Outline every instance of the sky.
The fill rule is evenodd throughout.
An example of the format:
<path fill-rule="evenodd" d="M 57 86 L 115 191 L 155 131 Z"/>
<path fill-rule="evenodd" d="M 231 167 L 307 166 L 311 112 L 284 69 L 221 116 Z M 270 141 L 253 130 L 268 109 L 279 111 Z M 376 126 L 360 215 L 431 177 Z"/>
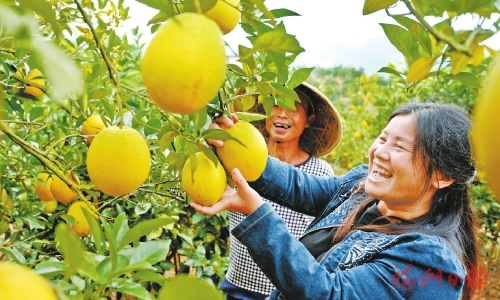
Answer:
<path fill-rule="evenodd" d="M 294 65 L 298 67 L 320 67 L 327 68 L 338 66 L 361 68 L 369 75 L 375 74 L 379 69 L 391 62 L 398 64 L 405 62 L 402 54 L 389 42 L 379 23 L 396 23 L 382 11 L 363 16 L 362 12 L 364 0 L 266 0 L 265 3 L 268 9 L 281 8 L 286 8 L 301 15 L 282 19 L 289 34 L 295 35 L 297 39 L 305 51 L 296 58 Z M 137 26 L 141 28 L 144 35 L 143 40 L 146 44 L 151 37 L 150 31 L 147 25 L 148 20 L 155 15 L 157 11 L 135 0 L 125 0 L 125 4 L 131 7 L 130 11 L 131 19 L 127 21 L 124 30 Z M 249 46 L 250 44 L 246 38 L 246 34 L 238 25 L 235 30 L 223 36 L 231 49 L 237 50 L 239 44 Z"/>

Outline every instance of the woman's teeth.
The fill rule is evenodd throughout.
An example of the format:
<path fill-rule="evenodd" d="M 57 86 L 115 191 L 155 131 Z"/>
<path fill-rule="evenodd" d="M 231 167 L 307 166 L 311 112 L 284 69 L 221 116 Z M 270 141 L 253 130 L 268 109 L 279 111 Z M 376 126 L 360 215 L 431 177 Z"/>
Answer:
<path fill-rule="evenodd" d="M 393 176 L 390 173 L 381 169 L 375 168 L 372 173 L 373 178 L 374 177 L 381 178 L 390 178 Z"/>
<path fill-rule="evenodd" d="M 274 126 L 277 127 L 287 129 L 291 127 L 288 125 L 278 123 L 274 123 Z"/>

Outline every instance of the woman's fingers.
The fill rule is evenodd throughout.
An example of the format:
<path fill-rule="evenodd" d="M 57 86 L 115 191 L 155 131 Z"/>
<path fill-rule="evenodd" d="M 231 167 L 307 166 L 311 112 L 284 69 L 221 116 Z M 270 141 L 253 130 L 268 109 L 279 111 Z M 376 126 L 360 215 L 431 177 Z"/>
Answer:
<path fill-rule="evenodd" d="M 235 189 L 231 188 L 227 183 L 226 188 L 221 198 L 218 202 L 211 206 L 206 206 L 193 202 L 189 205 L 198 212 L 202 213 L 206 215 L 214 215 L 221 211 L 228 209 L 229 201 L 229 197 L 230 195 L 235 193 Z"/>
<path fill-rule="evenodd" d="M 246 215 L 250 214 L 263 204 L 264 202 L 258 193 L 249 186 L 248 183 L 241 173 L 237 168 L 234 168 L 231 173 L 234 184 L 235 183 L 237 190 L 236 194 L 230 196 L 237 199 L 231 202 L 231 206 L 230 210 L 236 211 Z"/>
<path fill-rule="evenodd" d="M 241 213 L 247 215 L 253 212 L 264 203 L 264 202 L 257 192 L 250 187 L 237 168 L 232 171 L 233 180 L 236 186 L 236 190 L 227 185 L 225 190 L 220 200 L 212 206 L 204 206 L 194 202 L 190 204 L 196 211 L 208 215 L 214 215 L 223 210 L 228 210 Z"/>
<path fill-rule="evenodd" d="M 210 129 L 227 129 L 233 126 L 236 122 L 240 121 L 239 120 L 235 114 L 231 114 L 231 118 L 225 115 L 223 115 L 219 117 L 212 123 L 209 126 Z M 208 139 L 207 142 L 216 147 L 222 147 L 225 141 L 219 140 Z"/>

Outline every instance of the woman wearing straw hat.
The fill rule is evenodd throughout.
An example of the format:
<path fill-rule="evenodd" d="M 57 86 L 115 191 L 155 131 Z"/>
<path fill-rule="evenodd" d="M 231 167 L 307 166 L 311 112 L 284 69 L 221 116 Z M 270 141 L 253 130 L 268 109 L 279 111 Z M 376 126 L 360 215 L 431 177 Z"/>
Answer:
<path fill-rule="evenodd" d="M 317 158 L 329 153 L 338 145 L 341 135 L 341 125 L 339 115 L 329 99 L 313 87 L 306 83 L 301 83 L 295 90 L 301 102 L 296 102 L 296 110 L 290 110 L 276 106 L 272 110 L 267 118 L 253 123 L 263 134 L 266 138 L 269 154 L 278 159 L 308 173 L 321 176 L 333 175 L 333 170 L 328 163 Z M 226 299 L 264 299 L 273 291 L 274 287 L 250 256 L 246 248 L 235 238 L 231 235 L 230 258 L 230 264 L 225 278 L 220 287 L 226 294 Z M 309 216 L 295 212 L 283 206 L 270 202 L 274 209 L 285 221 L 291 233 L 298 238 L 313 219 Z M 229 212 L 230 226 L 231 230 L 242 221 L 245 216 L 239 213 Z M 263 113 L 263 106 L 257 103 L 250 111 Z"/>

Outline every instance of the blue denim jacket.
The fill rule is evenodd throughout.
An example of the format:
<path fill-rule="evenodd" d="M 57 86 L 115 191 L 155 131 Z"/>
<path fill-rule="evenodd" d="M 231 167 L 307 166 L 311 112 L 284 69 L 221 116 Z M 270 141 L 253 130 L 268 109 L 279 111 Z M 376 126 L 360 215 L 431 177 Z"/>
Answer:
<path fill-rule="evenodd" d="M 419 233 L 411 233 L 398 235 L 356 230 L 349 233 L 344 240 L 330 249 L 318 263 L 304 245 L 290 234 L 284 221 L 273 211 L 271 205 L 265 203 L 241 222 L 231 233 L 246 246 L 254 260 L 277 288 L 268 299 L 316 299 L 459 299 L 465 281 L 466 271 L 451 244 L 443 238 Z M 352 201 L 348 193 L 355 184 L 367 175 L 367 165 L 359 166 L 342 176 L 322 177 L 304 173 L 269 156 L 265 171 L 261 177 L 251 185 L 261 196 L 293 209 L 316 217 L 307 229 L 305 233 L 328 227 L 339 226 L 350 209 Z"/>

